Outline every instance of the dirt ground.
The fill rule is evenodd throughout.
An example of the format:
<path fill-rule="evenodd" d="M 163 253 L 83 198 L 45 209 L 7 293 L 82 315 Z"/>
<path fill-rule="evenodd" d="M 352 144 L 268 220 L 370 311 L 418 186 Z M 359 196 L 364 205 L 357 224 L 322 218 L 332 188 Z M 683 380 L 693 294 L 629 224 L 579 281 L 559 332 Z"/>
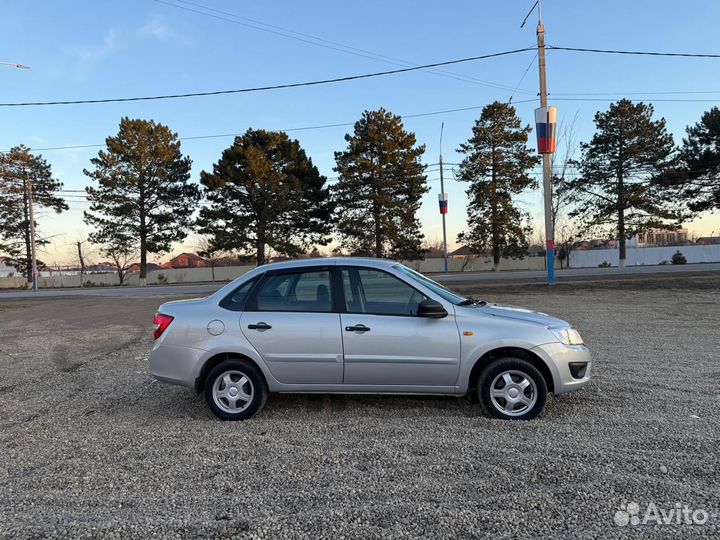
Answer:
<path fill-rule="evenodd" d="M 146 538 L 150 537 L 321 538 L 586 538 L 720 537 L 720 414 L 720 275 L 563 283 L 550 289 L 540 284 L 452 284 L 457 291 L 490 301 L 528 307 L 567 319 L 579 329 L 594 354 L 593 382 L 580 392 L 551 399 L 542 417 L 532 422 L 503 422 L 484 417 L 477 406 L 462 398 L 350 396 L 271 396 L 263 412 L 247 423 L 225 423 L 215 420 L 194 392 L 156 382 L 147 375 L 147 353 L 151 345 L 150 321 L 159 303 L 175 298 L 56 298 L 41 300 L 0 300 L 0 538 Z M 708 513 L 706 522 L 621 523 L 635 511 L 637 505 L 640 520 L 651 503 L 662 510 L 685 506 Z"/>

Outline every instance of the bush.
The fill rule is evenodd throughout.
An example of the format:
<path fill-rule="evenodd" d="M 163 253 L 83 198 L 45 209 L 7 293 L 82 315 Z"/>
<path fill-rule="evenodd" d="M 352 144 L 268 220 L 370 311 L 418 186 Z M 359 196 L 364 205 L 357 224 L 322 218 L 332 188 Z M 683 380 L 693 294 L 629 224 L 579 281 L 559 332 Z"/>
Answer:
<path fill-rule="evenodd" d="M 158 273 L 156 278 L 158 283 L 161 284 L 166 284 L 168 283 L 168 279 L 167 276 L 164 275 L 164 273 Z"/>
<path fill-rule="evenodd" d="M 658 264 L 661 265 L 665 265 L 669 264 L 669 261 L 665 260 L 662 261 Z"/>
<path fill-rule="evenodd" d="M 604 261 L 597 266 L 600 268 L 609 268 L 613 265 L 607 261 Z"/>
<path fill-rule="evenodd" d="M 677 250 L 675 254 L 671 257 L 671 263 L 675 265 L 682 264 L 687 264 L 687 260 L 685 256 L 678 250 Z"/>

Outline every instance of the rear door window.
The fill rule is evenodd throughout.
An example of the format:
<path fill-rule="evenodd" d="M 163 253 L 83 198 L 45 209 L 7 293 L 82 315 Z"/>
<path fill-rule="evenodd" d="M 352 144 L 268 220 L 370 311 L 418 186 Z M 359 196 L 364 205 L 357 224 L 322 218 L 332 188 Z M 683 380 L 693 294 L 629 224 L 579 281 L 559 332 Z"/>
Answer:
<path fill-rule="evenodd" d="M 259 286 L 255 300 L 256 311 L 307 312 L 332 312 L 330 274 L 330 270 L 321 270 L 319 271 L 302 271 L 278 274 L 267 276 Z"/>

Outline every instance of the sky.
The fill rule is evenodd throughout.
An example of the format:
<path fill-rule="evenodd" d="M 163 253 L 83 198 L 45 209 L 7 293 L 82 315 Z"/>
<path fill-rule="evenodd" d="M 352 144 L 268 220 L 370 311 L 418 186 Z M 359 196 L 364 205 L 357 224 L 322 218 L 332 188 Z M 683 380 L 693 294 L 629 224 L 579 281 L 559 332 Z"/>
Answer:
<path fill-rule="evenodd" d="M 191 0 L 205 9 L 179 0 L 129 0 L 118 2 L 46 1 L 7 3 L 0 19 L 0 60 L 30 65 L 29 71 L 0 66 L 0 103 L 92 99 L 209 91 L 291 83 L 388 70 L 411 64 L 423 64 L 534 46 L 537 18 L 533 14 L 523 29 L 520 24 L 535 0 L 486 1 L 372 0 L 351 3 L 326 0 L 290 1 Z M 0 152 L 22 143 L 34 149 L 62 146 L 102 144 L 106 137 L 116 133 L 121 116 L 150 119 L 165 123 L 182 137 L 243 133 L 248 127 L 291 131 L 323 174 L 333 178 L 334 152 L 345 148 L 344 136 L 364 110 L 383 107 L 397 114 L 409 116 L 461 108 L 468 110 L 404 118 L 404 124 L 426 148 L 424 163 L 436 164 L 441 150 L 446 163 L 459 163 L 458 146 L 467 139 L 483 105 L 512 98 L 524 123 L 532 124 L 537 100 L 538 76 L 534 51 L 443 67 L 443 73 L 419 71 L 335 84 L 252 93 L 158 101 L 42 107 L 0 107 Z M 576 117 L 576 138 L 587 142 L 594 132 L 593 115 L 623 96 L 653 102 L 657 118 L 664 117 L 677 143 L 681 141 L 687 126 L 720 101 L 720 60 L 606 55 L 550 50 L 547 57 L 549 101 L 557 107 L 561 123 Z M 720 53 L 716 38 L 720 3 L 713 0 L 683 2 L 546 0 L 541 4 L 547 44 L 557 46 L 675 52 Z M 53 239 L 41 257 L 47 263 L 74 263 L 74 244 L 91 232 L 81 217 L 88 204 L 77 196 L 67 199 L 71 210 L 58 216 L 41 211 L 37 217 L 43 234 Z M 99 147 L 40 151 L 66 189 L 82 189 L 91 182 L 83 173 Z M 182 150 L 193 159 L 192 178 L 197 181 L 200 171 L 210 169 L 234 138 L 227 136 L 182 141 Z M 419 216 L 427 240 L 442 239 L 437 166 L 428 168 L 430 192 L 424 196 Z M 465 225 L 466 185 L 453 179 L 451 164 L 445 174 L 449 196 L 448 239 L 451 249 L 457 246 L 456 237 Z M 542 224 L 542 192 L 524 193 L 519 199 L 538 227 Z M 720 215 L 710 215 L 688 224 L 692 234 L 720 233 Z M 300 130 L 330 124 L 350 125 Z M 440 149 L 440 127 L 444 122 L 444 137 Z M 176 253 L 194 243 L 174 246 Z"/>

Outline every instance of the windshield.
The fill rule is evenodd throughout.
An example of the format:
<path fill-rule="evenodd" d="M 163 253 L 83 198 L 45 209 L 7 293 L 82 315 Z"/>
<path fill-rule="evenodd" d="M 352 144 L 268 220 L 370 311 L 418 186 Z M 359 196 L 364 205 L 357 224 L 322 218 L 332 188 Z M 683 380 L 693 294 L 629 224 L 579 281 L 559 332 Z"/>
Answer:
<path fill-rule="evenodd" d="M 440 296 L 444 299 L 456 305 L 462 304 L 466 302 L 466 298 L 450 290 L 442 285 L 419 273 L 401 264 L 398 264 L 392 267 L 401 272 L 415 281 L 420 283 Z"/>

